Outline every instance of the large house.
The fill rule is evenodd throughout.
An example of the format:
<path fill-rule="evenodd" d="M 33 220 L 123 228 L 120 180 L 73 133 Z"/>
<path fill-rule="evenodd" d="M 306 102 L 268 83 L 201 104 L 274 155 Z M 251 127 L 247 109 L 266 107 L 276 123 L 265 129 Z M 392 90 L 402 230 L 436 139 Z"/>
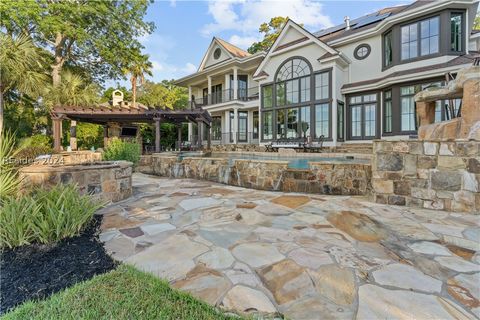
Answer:
<path fill-rule="evenodd" d="M 412 4 L 387 8 L 356 19 L 346 17 L 343 24 L 313 33 L 291 20 L 287 22 L 275 42 L 267 52 L 251 54 L 219 38 L 213 38 L 197 72 L 176 81 L 178 85 L 188 87 L 192 107 L 200 106 L 212 115 L 211 138 L 213 143 L 232 144 L 262 144 L 281 139 L 323 139 L 326 146 L 335 146 L 342 143 L 367 142 L 373 139 L 401 139 L 416 135 L 416 117 L 414 95 L 419 91 L 428 87 L 442 85 L 448 73 L 453 75 L 460 69 L 472 64 L 480 47 L 480 32 L 472 30 L 478 6 L 478 0 L 440 0 L 436 1 L 417 1 Z M 453 117 L 445 106 L 452 103 L 457 110 L 462 101 L 444 101 L 437 104 L 436 121 L 444 121 Z M 202 132 L 190 125 L 189 134 L 191 140 L 196 141 L 196 132 Z"/>

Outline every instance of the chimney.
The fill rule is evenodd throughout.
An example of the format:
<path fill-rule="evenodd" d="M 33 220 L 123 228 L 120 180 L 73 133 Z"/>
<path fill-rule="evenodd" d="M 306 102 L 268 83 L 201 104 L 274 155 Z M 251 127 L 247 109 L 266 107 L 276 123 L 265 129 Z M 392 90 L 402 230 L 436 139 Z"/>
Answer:
<path fill-rule="evenodd" d="M 350 20 L 349 16 L 345 16 L 344 18 L 345 26 L 346 24 L 345 30 L 350 30 Z"/>
<path fill-rule="evenodd" d="M 119 90 L 114 90 L 112 94 L 112 105 L 115 106 L 121 104 L 123 101 L 123 92 Z"/>

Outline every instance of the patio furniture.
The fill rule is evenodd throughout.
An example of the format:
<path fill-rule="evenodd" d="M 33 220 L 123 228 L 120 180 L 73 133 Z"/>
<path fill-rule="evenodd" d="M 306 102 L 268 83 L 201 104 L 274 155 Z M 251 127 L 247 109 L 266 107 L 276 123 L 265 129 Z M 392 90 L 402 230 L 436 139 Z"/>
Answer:
<path fill-rule="evenodd" d="M 303 141 L 294 141 L 286 139 L 278 139 L 280 140 L 273 141 L 270 146 L 270 147 L 273 151 L 277 152 L 279 148 L 293 149 L 298 150 L 304 150 L 305 148 L 305 142 Z"/>
<path fill-rule="evenodd" d="M 321 135 L 317 141 L 311 141 L 309 137 L 308 141 L 309 139 L 310 141 L 305 144 L 305 152 L 321 152 L 322 150 L 324 139 L 324 135 Z"/>

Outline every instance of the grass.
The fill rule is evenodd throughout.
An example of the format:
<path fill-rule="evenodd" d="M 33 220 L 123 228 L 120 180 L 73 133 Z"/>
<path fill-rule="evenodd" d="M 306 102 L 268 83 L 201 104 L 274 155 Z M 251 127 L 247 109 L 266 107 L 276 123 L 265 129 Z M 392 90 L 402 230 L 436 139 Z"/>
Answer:
<path fill-rule="evenodd" d="M 237 317 L 227 316 L 209 305 L 199 301 L 188 294 L 171 288 L 168 283 L 152 275 L 137 270 L 131 266 L 121 265 L 117 269 L 105 274 L 100 275 L 53 295 L 46 300 L 26 302 L 0 319 L 4 320 L 25 319 L 131 319 L 240 319 Z"/>

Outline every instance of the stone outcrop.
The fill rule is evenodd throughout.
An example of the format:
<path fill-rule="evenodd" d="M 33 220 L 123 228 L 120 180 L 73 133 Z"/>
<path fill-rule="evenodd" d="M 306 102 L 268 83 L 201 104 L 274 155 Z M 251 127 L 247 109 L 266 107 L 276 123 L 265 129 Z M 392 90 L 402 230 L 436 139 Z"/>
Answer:
<path fill-rule="evenodd" d="M 415 97 L 419 125 L 418 134 L 420 139 L 435 139 L 446 140 L 461 139 L 480 140 L 480 67 L 473 66 L 459 71 L 455 80 L 450 81 L 445 88 L 434 88 L 425 90 L 418 93 Z M 462 97 L 461 117 L 438 123 L 435 123 L 435 102 L 439 100 L 453 99 Z"/>

